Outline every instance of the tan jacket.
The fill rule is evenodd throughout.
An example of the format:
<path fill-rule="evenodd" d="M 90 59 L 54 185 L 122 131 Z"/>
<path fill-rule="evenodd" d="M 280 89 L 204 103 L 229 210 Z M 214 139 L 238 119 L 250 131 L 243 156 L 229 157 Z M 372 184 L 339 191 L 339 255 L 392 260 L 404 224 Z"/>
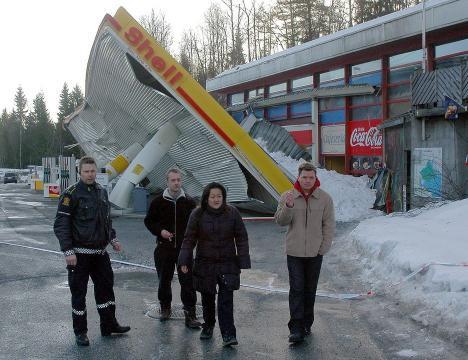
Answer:
<path fill-rule="evenodd" d="M 293 188 L 294 207 L 290 208 L 285 205 L 286 192 L 282 194 L 275 215 L 275 219 L 278 224 L 282 226 L 288 225 L 288 230 L 286 236 L 286 251 L 287 255 L 299 257 L 313 257 L 326 254 L 329 250 L 335 233 L 335 224 L 334 207 L 332 199 L 329 194 L 317 187 L 310 196 L 307 203 L 301 193 Z"/>

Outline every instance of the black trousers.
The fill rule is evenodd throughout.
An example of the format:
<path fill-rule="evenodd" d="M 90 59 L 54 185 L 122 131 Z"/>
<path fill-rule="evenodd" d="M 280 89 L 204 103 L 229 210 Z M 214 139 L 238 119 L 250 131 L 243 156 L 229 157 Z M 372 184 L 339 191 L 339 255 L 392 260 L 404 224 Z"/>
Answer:
<path fill-rule="evenodd" d="M 318 281 L 320 273 L 323 256 L 319 255 L 315 257 L 296 257 L 287 255 L 287 261 L 289 276 L 289 281 L 290 285 L 289 298 L 290 320 L 288 324 L 291 333 L 303 333 L 304 329 L 309 329 L 312 325 L 314 321 L 314 306 Z"/>
<path fill-rule="evenodd" d="M 172 293 L 171 284 L 178 259 L 179 251 L 177 248 L 165 247 L 158 245 L 154 252 L 154 260 L 159 280 L 158 293 L 158 298 L 162 308 L 166 308 L 171 306 L 172 298 Z M 193 284 L 192 273 L 191 268 L 185 275 L 177 266 L 177 273 L 181 289 L 180 296 L 185 310 L 189 310 L 195 307 L 197 299 Z"/>
<path fill-rule="evenodd" d="M 110 261 L 109 255 L 106 253 L 102 255 L 76 254 L 77 258 L 77 262 L 76 266 L 67 266 L 69 287 L 71 292 L 72 313 L 74 334 L 79 334 L 87 332 L 86 296 L 89 276 L 92 280 L 94 285 L 94 292 L 96 304 L 100 318 L 101 327 L 105 328 L 113 326 L 116 322 L 115 315 L 115 298 L 113 288 L 114 281 L 113 276 L 113 272 Z"/>
<path fill-rule="evenodd" d="M 219 277 L 217 279 L 218 289 L 217 310 L 220 330 L 223 337 L 230 336 L 236 336 L 236 329 L 234 324 L 233 305 L 233 291 L 227 289 Z M 216 294 L 202 293 L 202 302 L 204 323 L 208 326 L 214 326 L 216 322 L 215 313 L 215 302 Z"/>

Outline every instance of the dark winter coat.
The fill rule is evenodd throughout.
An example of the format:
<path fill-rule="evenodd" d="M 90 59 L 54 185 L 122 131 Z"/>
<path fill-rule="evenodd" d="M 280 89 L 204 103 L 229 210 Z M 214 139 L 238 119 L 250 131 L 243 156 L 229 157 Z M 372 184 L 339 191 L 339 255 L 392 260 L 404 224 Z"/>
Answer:
<path fill-rule="evenodd" d="M 184 235 L 189 218 L 192 211 L 196 205 L 195 201 L 181 190 L 181 193 L 176 200 L 172 197 L 167 189 L 161 195 L 156 197 L 152 202 L 144 221 L 146 227 L 157 239 L 158 246 L 167 247 L 181 247 Z M 161 230 L 166 230 L 174 234 L 175 241 L 166 239 L 161 236 Z"/>
<path fill-rule="evenodd" d="M 58 210 L 56 216 L 54 224 L 54 231 L 59 241 L 61 250 L 67 255 L 72 255 L 76 248 L 93 249 L 97 250 L 104 249 L 115 236 L 115 232 L 112 226 L 110 215 L 110 205 L 108 198 L 107 191 L 101 187 L 97 182 L 89 186 L 80 180 L 80 181 L 71 186 L 64 191 L 59 200 Z"/>
<path fill-rule="evenodd" d="M 208 293 L 216 293 L 216 279 L 220 276 L 228 282 L 227 286 L 233 290 L 238 290 L 240 281 L 240 271 L 251 267 L 247 232 L 241 217 L 237 209 L 226 204 L 219 211 L 208 208 L 205 212 L 200 208 L 195 209 L 191 214 L 179 256 L 178 265 L 192 266 L 193 250 L 196 245 L 196 254 L 193 269 L 194 286 L 197 291 Z"/>

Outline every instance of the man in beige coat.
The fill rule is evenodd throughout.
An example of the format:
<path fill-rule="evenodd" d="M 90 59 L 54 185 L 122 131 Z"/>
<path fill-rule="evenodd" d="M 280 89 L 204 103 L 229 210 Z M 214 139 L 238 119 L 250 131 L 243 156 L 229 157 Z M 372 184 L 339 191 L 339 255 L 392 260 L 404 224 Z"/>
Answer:
<path fill-rule="evenodd" d="M 335 233 L 335 222 L 333 202 L 329 194 L 319 188 L 320 183 L 316 175 L 316 167 L 307 162 L 300 165 L 298 171 L 298 178 L 293 189 L 282 194 L 275 216 L 276 222 L 282 226 L 288 226 L 286 237 L 286 249 L 290 288 L 289 297 L 290 320 L 288 324 L 290 331 L 289 342 L 295 343 L 303 341 L 305 335 L 309 335 L 314 319 L 314 307 L 316 292 L 323 257 L 329 250 Z"/>

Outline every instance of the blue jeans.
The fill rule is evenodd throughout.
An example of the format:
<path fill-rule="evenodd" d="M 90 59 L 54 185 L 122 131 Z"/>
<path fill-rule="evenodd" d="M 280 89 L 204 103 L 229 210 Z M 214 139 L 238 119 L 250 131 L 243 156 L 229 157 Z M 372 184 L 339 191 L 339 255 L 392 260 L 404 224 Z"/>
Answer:
<path fill-rule="evenodd" d="M 296 257 L 287 255 L 287 263 L 289 274 L 289 281 L 290 285 L 289 298 L 290 320 L 288 324 L 291 333 L 298 333 L 303 334 L 305 329 L 310 329 L 314 321 L 314 306 L 318 280 L 319 278 L 323 256 L 318 254 L 316 257 Z"/>

